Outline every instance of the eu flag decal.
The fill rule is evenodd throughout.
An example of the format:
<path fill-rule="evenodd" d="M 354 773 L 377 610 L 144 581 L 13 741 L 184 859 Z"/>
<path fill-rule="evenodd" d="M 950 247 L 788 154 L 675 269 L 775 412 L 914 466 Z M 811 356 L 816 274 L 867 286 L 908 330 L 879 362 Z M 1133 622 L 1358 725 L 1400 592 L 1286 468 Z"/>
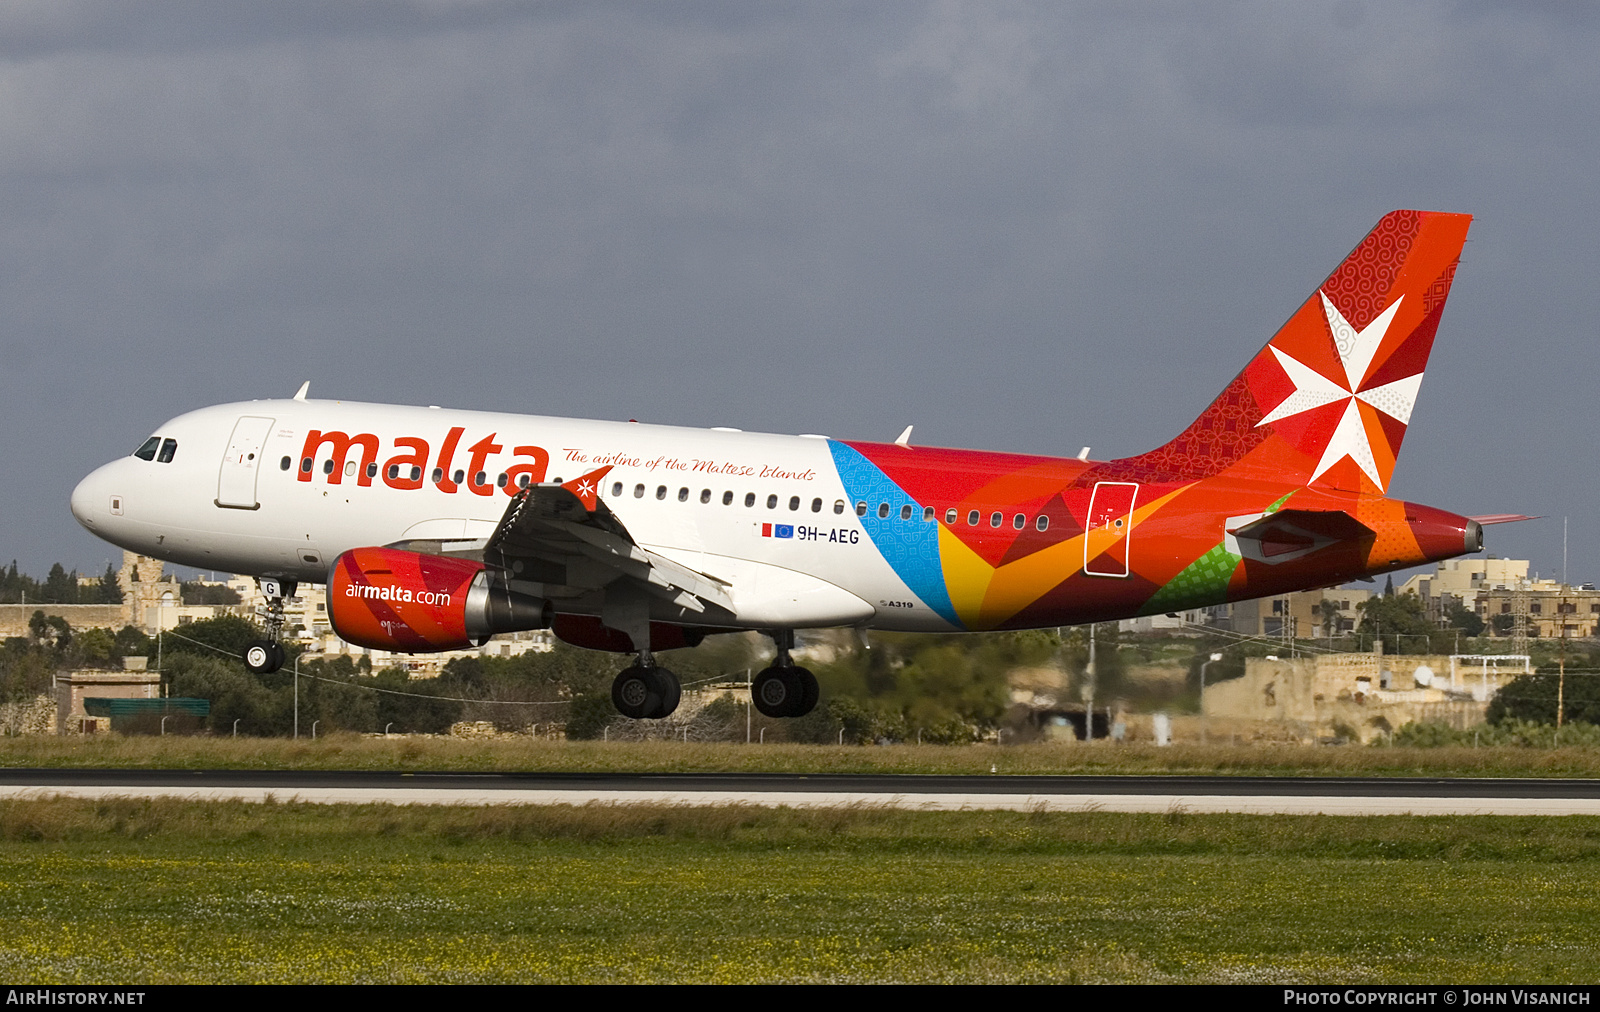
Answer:
<path fill-rule="evenodd" d="M 789 539 L 794 539 L 794 525 L 761 523 L 761 537 Z"/>

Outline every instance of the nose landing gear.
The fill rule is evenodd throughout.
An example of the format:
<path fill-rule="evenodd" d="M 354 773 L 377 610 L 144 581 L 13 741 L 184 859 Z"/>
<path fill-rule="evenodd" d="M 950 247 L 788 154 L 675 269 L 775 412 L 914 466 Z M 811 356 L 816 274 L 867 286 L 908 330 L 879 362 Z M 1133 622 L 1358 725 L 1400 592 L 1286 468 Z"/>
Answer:
<path fill-rule="evenodd" d="M 280 644 L 258 639 L 248 644 L 244 657 L 246 668 L 254 674 L 266 674 L 274 672 L 281 668 L 286 658 L 284 650 Z"/>
<path fill-rule="evenodd" d="M 265 616 L 266 638 L 252 641 L 246 647 L 244 658 L 247 669 L 257 675 L 272 673 L 280 669 L 285 661 L 286 655 L 280 641 L 284 618 L 284 600 L 294 595 L 297 586 L 296 582 L 267 578 L 258 578 L 257 583 L 267 601 Z"/>

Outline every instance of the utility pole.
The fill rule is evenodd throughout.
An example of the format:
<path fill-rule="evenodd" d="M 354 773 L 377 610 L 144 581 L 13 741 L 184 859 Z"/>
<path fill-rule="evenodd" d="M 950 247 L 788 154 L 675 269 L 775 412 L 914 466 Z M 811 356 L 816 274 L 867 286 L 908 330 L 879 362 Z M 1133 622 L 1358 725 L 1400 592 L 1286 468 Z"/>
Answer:
<path fill-rule="evenodd" d="M 1556 714 L 1556 729 L 1558 734 L 1563 722 L 1564 706 L 1564 690 L 1565 660 L 1568 628 L 1566 595 L 1567 587 L 1563 583 L 1563 592 L 1561 601 L 1558 605 L 1558 614 L 1561 625 L 1561 639 L 1559 663 L 1557 710 Z M 1563 569 L 1565 575 L 1565 559 Z"/>
<path fill-rule="evenodd" d="M 1223 656 L 1222 652 L 1211 652 L 1208 660 L 1202 663 L 1200 674 L 1200 705 L 1202 720 L 1201 730 L 1202 744 L 1207 743 L 1208 721 L 1205 710 L 1204 704 L 1207 670 L 1210 664 L 1222 660 Z"/>
<path fill-rule="evenodd" d="M 1527 654 L 1529 635 L 1529 604 L 1526 578 L 1517 582 L 1512 594 L 1513 642 L 1513 654 Z"/>
<path fill-rule="evenodd" d="M 1558 682 L 1558 694 L 1556 720 L 1556 730 L 1558 735 L 1563 722 L 1564 710 L 1564 681 L 1568 623 L 1567 616 L 1567 594 L 1570 589 L 1567 583 L 1567 533 L 1568 517 L 1563 517 L 1563 556 L 1562 579 L 1562 597 L 1558 607 L 1558 614 L 1561 625 L 1561 639 Z"/>
<path fill-rule="evenodd" d="M 1085 682 L 1081 689 L 1081 694 L 1085 707 L 1085 743 L 1093 743 L 1093 704 L 1095 692 L 1096 670 L 1096 624 L 1090 623 L 1088 658 L 1085 671 Z"/>

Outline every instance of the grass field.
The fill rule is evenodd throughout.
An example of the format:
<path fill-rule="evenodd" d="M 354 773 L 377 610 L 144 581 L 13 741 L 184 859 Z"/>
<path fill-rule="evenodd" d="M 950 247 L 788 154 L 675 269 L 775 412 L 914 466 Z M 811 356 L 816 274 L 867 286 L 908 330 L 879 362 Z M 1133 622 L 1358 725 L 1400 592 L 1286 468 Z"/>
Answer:
<path fill-rule="evenodd" d="M 1593 945 L 1594 897 L 1600 893 L 1600 819 L 1278 817 L 1027 813 L 581 807 L 418 808 L 59 800 L 0 801 L 0 976 L 16 982 L 471 981 L 869 981 L 1574 982 L 1600 977 L 1600 948 Z"/>
<path fill-rule="evenodd" d="M 1413 748 L 1311 747 L 1292 745 L 1174 745 L 1048 744 L 1013 746 L 850 746 L 571 742 L 521 738 L 482 740 L 414 737 L 329 736 L 316 741 L 250 738 L 106 735 L 76 738 L 45 736 L 0 738 L 0 767 L 122 767 L 173 768 L 491 770 L 641 772 L 989 773 L 1010 774 L 1189 774 L 1321 776 L 1600 777 L 1600 748 Z"/>

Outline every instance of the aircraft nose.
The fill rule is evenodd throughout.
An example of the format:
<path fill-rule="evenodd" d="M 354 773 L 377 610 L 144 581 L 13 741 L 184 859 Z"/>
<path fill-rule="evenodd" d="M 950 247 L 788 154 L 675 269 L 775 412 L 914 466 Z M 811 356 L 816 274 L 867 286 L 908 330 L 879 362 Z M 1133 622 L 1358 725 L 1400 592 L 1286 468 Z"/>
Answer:
<path fill-rule="evenodd" d="M 81 480 L 72 492 L 70 502 L 71 511 L 80 524 L 90 531 L 96 531 L 97 525 L 113 506 L 106 488 L 106 467 L 101 467 Z"/>

